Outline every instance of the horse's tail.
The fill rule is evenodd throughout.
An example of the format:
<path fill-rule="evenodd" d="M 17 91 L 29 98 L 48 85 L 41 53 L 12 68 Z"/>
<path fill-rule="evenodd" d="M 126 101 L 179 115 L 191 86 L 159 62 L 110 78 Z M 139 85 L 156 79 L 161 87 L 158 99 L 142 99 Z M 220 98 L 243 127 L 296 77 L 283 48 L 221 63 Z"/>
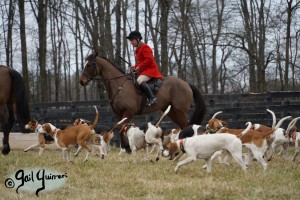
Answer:
<path fill-rule="evenodd" d="M 189 84 L 193 92 L 193 96 L 195 104 L 195 110 L 189 122 L 190 126 L 192 124 L 196 124 L 200 125 L 202 122 L 206 113 L 206 104 L 204 98 L 197 87 L 193 85 Z"/>
<path fill-rule="evenodd" d="M 27 94 L 25 88 L 24 82 L 22 76 L 16 71 L 12 69 L 9 70 L 13 82 L 12 93 L 12 97 L 15 98 L 16 104 L 16 114 L 18 119 L 19 125 L 20 128 L 22 132 L 25 132 L 25 124 L 27 124 L 30 120 L 30 115 L 28 99 Z"/>

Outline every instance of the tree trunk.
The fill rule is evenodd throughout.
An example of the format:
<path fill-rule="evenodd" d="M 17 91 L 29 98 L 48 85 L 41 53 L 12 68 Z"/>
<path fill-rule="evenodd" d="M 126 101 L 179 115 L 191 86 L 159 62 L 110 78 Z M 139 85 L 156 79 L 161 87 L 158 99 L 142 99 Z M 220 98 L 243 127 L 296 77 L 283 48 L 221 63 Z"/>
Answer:
<path fill-rule="evenodd" d="M 215 34 L 212 26 L 210 26 L 210 32 L 212 33 L 211 37 L 212 41 L 212 78 L 211 76 L 212 84 L 212 92 L 213 94 L 217 94 L 218 92 L 218 79 L 217 60 L 217 47 L 222 29 L 223 17 L 223 15 L 225 4 L 224 0 L 221 0 L 220 3 L 221 5 L 218 4 L 219 1 L 217 0 L 216 0 L 217 12 L 217 29 Z"/>
<path fill-rule="evenodd" d="M 265 10 L 264 0 L 261 0 L 261 3 L 259 8 L 258 23 L 258 44 L 257 63 L 257 73 L 258 80 L 257 78 L 258 91 L 256 91 L 261 93 L 267 91 L 267 86 L 265 78 L 265 72 L 267 64 L 265 64 L 265 44 L 266 40 L 265 33 L 265 19 L 264 8 Z"/>
<path fill-rule="evenodd" d="M 160 3 L 161 14 L 160 25 L 160 32 L 161 50 L 161 61 L 160 68 L 163 75 L 166 76 L 168 75 L 168 64 L 169 66 L 168 59 L 168 19 L 169 11 L 172 1 L 168 0 L 161 0 Z"/>
<path fill-rule="evenodd" d="M 248 54 L 249 64 L 249 80 L 250 92 L 257 92 L 256 81 L 257 83 L 256 76 L 256 72 L 255 68 L 256 64 L 255 59 L 255 45 L 253 42 L 254 35 L 253 31 L 254 31 L 253 25 L 253 21 L 250 16 L 247 3 L 247 0 L 241 0 L 242 13 L 244 18 L 245 37 L 248 44 L 248 48 L 244 46 Z"/>
<path fill-rule="evenodd" d="M 20 0 L 18 1 L 19 5 L 20 25 L 20 33 L 21 45 L 22 63 L 22 74 L 24 82 L 26 92 L 29 99 L 30 102 L 31 100 L 29 95 L 30 93 L 29 85 L 28 68 L 27 55 L 27 51 L 26 32 L 26 28 L 25 17 L 24 0 Z"/>
<path fill-rule="evenodd" d="M 115 9 L 116 21 L 116 35 L 115 40 L 116 38 L 115 51 L 115 62 L 117 65 L 118 66 L 124 70 L 125 70 L 124 65 L 121 64 L 121 58 L 120 60 L 121 52 L 121 15 L 121 0 L 117 0 Z"/>
<path fill-rule="evenodd" d="M 105 34 L 105 39 L 106 40 L 102 41 L 104 46 L 105 46 L 107 58 L 110 60 L 114 60 L 114 54 L 113 42 L 111 26 L 111 21 L 110 4 L 110 0 L 106 0 L 105 3 L 105 30 L 103 31 Z"/>
<path fill-rule="evenodd" d="M 45 102 L 49 100 L 47 95 L 48 93 L 47 75 L 46 66 L 47 43 L 47 1 L 42 0 L 38 0 L 38 13 L 37 20 L 38 24 L 39 40 L 38 57 L 40 70 L 40 97 L 41 102 Z"/>
<path fill-rule="evenodd" d="M 14 18 L 15 13 L 15 9 L 14 0 L 10 0 L 9 3 L 9 8 L 8 17 L 7 22 L 8 20 L 7 27 L 7 35 L 6 55 L 6 65 L 12 67 L 13 67 L 13 61 L 12 54 L 13 56 L 12 47 L 12 38 L 13 32 L 12 34 Z"/>

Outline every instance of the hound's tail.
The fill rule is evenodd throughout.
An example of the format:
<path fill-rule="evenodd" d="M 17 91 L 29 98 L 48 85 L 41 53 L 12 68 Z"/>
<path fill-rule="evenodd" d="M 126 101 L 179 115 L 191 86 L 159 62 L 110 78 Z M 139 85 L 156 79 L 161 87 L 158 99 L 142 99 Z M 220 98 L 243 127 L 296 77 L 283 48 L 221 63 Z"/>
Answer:
<path fill-rule="evenodd" d="M 288 116 L 283 118 L 275 125 L 277 126 L 273 127 L 271 127 L 275 129 L 279 128 L 286 119 L 293 118 L 290 116 Z"/>
<path fill-rule="evenodd" d="M 91 130 L 94 129 L 95 126 L 97 125 L 99 117 L 98 111 L 96 106 L 94 106 L 96 113 L 95 119 L 92 125 L 90 125 Z"/>
<path fill-rule="evenodd" d="M 171 105 L 168 106 L 168 107 L 164 112 L 158 121 L 155 125 L 157 127 L 160 123 L 163 118 L 168 114 L 171 108 Z"/>
<path fill-rule="evenodd" d="M 274 128 L 276 124 L 276 117 L 274 112 L 268 109 L 267 108 L 267 112 L 269 112 L 272 116 L 272 120 L 273 120 L 272 124 L 272 128 Z"/>
<path fill-rule="evenodd" d="M 286 130 L 286 132 L 289 136 L 290 138 L 292 134 L 291 131 L 291 130 L 295 125 L 300 118 L 300 117 L 297 117 L 293 119 L 289 124 Z"/>
<path fill-rule="evenodd" d="M 247 126 L 245 130 L 243 131 L 238 135 L 236 136 L 239 138 L 240 138 L 246 134 L 251 128 L 252 127 L 252 123 L 250 121 L 246 123 Z"/>
<path fill-rule="evenodd" d="M 126 117 L 121 120 L 110 129 L 109 132 L 112 132 L 115 128 L 121 124 L 126 120 L 128 119 Z"/>
<path fill-rule="evenodd" d="M 217 115 L 221 114 L 222 112 L 223 114 L 223 111 L 219 111 L 217 112 L 213 115 L 211 119 L 215 119 Z"/>
<path fill-rule="evenodd" d="M 292 117 L 290 116 L 285 117 L 280 120 L 279 121 L 276 125 L 276 117 L 274 112 L 268 109 L 267 108 L 267 112 L 269 112 L 272 116 L 273 121 L 272 124 L 272 128 L 276 129 L 280 127 L 284 121 L 290 118 Z"/>

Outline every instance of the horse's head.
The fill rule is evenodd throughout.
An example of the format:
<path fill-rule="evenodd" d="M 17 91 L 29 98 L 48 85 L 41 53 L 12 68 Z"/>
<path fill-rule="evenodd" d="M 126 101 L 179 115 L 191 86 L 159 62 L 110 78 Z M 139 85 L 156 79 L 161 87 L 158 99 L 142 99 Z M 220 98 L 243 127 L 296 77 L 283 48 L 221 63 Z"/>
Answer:
<path fill-rule="evenodd" d="M 80 78 L 80 84 L 83 86 L 87 86 L 91 79 L 92 80 L 97 74 L 97 67 L 96 58 L 98 55 L 98 53 L 97 52 L 88 56 L 85 60 L 85 65 L 84 65 L 82 74 Z"/>

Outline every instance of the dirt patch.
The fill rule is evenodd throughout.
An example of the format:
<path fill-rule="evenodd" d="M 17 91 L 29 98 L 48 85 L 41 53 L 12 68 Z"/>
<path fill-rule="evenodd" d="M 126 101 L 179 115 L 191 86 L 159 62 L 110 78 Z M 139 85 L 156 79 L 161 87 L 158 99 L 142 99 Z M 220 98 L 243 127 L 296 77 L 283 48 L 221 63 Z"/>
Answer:
<path fill-rule="evenodd" d="M 37 135 L 34 133 L 25 133 L 27 134 L 22 133 L 12 132 L 9 137 L 9 142 L 11 149 L 24 149 L 37 142 Z M 55 143 L 51 144 L 46 145 L 46 149 L 58 149 Z M 3 135 L 3 133 L 0 133 L 0 140 L 2 141 Z M 2 142 L 1 141 L 0 145 L 2 149 Z M 37 146 L 36 148 L 38 148 Z"/>

